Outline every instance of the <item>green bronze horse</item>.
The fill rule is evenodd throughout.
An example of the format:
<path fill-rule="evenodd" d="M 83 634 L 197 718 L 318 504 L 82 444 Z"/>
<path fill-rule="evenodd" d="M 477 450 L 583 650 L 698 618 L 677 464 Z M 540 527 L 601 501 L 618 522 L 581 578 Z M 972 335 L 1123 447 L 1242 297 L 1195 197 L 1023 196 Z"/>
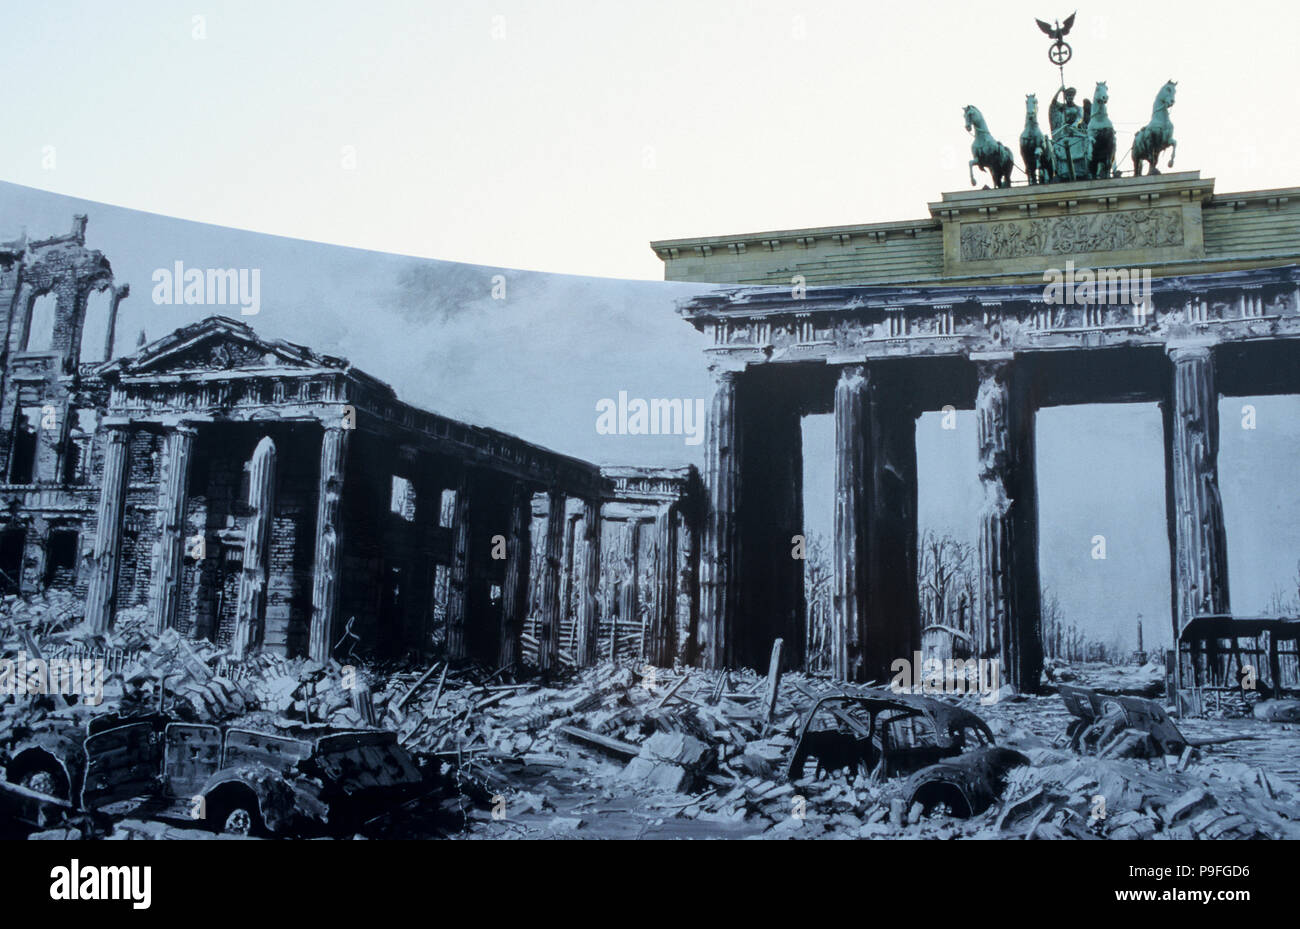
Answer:
<path fill-rule="evenodd" d="M 1011 187 L 1011 171 L 1014 163 L 1012 154 L 1009 148 L 992 137 L 979 110 L 973 105 L 964 106 L 965 127 L 968 132 L 974 129 L 975 137 L 971 147 L 972 159 L 968 164 L 971 186 L 977 185 L 972 171 L 976 165 L 990 173 L 997 188 Z"/>
<path fill-rule="evenodd" d="M 1171 152 L 1168 167 L 1173 168 L 1176 154 L 1176 141 L 1173 137 L 1173 126 L 1167 111 L 1175 102 L 1176 81 L 1170 80 L 1162 88 L 1154 101 L 1151 121 L 1137 132 L 1132 149 L 1135 176 L 1141 176 L 1143 161 L 1149 165 L 1149 174 L 1159 174 L 1157 163 L 1160 156 L 1166 148 L 1170 148 Z"/>
<path fill-rule="evenodd" d="M 1089 138 L 1089 176 L 1093 179 L 1104 179 L 1113 175 L 1116 151 L 1115 130 L 1107 114 L 1108 92 L 1107 83 L 1103 81 L 1096 84 L 1087 130 Z"/>
<path fill-rule="evenodd" d="M 1027 94 L 1026 99 L 1026 114 L 1025 127 L 1020 137 L 1020 151 L 1025 172 L 1030 184 L 1048 183 L 1053 177 L 1052 149 L 1038 124 L 1038 103 L 1036 94 Z"/>

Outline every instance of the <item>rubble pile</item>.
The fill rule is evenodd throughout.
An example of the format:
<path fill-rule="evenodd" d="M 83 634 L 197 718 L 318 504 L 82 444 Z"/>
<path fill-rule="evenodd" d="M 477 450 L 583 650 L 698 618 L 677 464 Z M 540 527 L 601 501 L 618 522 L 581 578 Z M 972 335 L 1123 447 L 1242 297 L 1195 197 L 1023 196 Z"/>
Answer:
<path fill-rule="evenodd" d="M 1298 785 L 1242 763 L 1216 763 L 1213 748 L 1191 750 L 1187 758 L 1084 758 L 1068 750 L 1064 734 L 1069 717 L 1056 697 L 1017 697 L 984 707 L 972 696 L 963 702 L 991 722 L 999 742 L 1027 753 L 1032 765 L 1015 770 L 1002 800 L 983 815 L 964 820 L 907 807 L 902 778 L 883 780 L 825 772 L 786 779 L 785 772 L 803 715 L 819 696 L 864 690 L 796 672 L 784 675 L 769 724 L 761 702 L 767 679 L 752 672 L 656 671 L 653 687 L 643 670 L 607 665 L 588 669 L 562 686 L 473 684 L 449 678 L 440 696 L 411 700 L 401 724 L 405 743 L 436 754 L 504 807 L 495 820 L 489 809 L 470 813 L 488 829 L 526 826 L 524 834 L 548 834 L 582 828 L 602 836 L 609 815 L 638 810 L 657 834 L 722 834 L 848 837 L 931 837 L 1300 838 Z M 575 789 L 589 794 L 585 802 L 574 802 Z M 1300 747 L 1300 733 L 1291 733 L 1294 750 Z"/>
<path fill-rule="evenodd" d="M 240 663 L 231 662 L 229 649 L 186 637 L 173 628 L 155 635 L 142 614 L 122 613 L 110 631 L 95 634 L 79 619 L 82 602 L 70 594 L 51 591 L 33 598 L 6 597 L 0 604 L 0 658 L 27 660 L 33 682 L 38 661 L 98 662 L 102 694 L 49 693 L 30 700 L 0 699 L 0 726 L 16 713 L 84 708 L 82 715 L 104 713 L 132 714 L 152 710 L 165 711 L 189 722 L 218 723 L 255 716 L 255 721 L 284 727 L 310 725 L 355 728 L 375 724 L 368 702 L 354 697 L 368 689 L 370 677 L 364 669 L 331 661 L 327 663 L 257 654 Z M 387 694 L 372 702 L 382 710 Z"/>
<path fill-rule="evenodd" d="M 909 801 L 906 777 L 810 763 L 789 771 L 806 717 L 823 696 L 882 694 L 879 689 L 845 684 L 815 674 L 658 668 L 610 662 L 548 678 L 436 662 L 421 669 L 399 664 L 345 664 L 259 655 L 235 663 L 226 649 L 170 631 L 155 636 L 141 617 L 123 617 L 108 634 L 94 635 L 78 623 L 74 598 L 53 594 L 36 600 L 6 599 L 0 606 L 0 649 L 5 657 L 95 656 L 104 659 L 103 701 L 95 704 L 58 694 L 29 699 L 0 694 L 0 759 L 15 735 L 57 721 L 82 727 L 97 714 L 161 712 L 179 720 L 228 725 L 267 733 L 383 729 L 448 788 L 431 801 L 459 822 L 458 833 L 470 838 L 555 835 L 636 837 L 1195 838 L 1300 838 L 1300 728 L 1288 710 L 1244 719 L 1179 722 L 1201 741 L 1247 736 L 1253 740 L 1186 748 L 1173 756 L 1151 751 L 1129 728 L 1127 740 L 1106 732 L 1107 749 L 1082 754 L 1070 746 L 1071 714 L 1057 695 L 933 696 L 979 715 L 1000 745 L 1021 753 L 1030 763 L 1010 770 L 1000 795 L 987 810 L 965 819 Z M 111 834 L 125 838 L 171 837 L 193 831 L 133 818 L 119 820 Z M 69 824 L 37 835 L 70 835 Z"/>

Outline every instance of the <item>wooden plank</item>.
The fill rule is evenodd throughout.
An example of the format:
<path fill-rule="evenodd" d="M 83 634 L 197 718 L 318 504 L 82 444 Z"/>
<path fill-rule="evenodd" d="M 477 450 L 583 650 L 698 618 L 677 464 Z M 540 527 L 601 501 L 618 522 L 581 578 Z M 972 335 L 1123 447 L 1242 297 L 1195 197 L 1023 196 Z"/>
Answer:
<path fill-rule="evenodd" d="M 783 638 L 775 638 L 773 645 L 770 660 L 763 706 L 764 710 L 764 723 L 770 723 L 773 716 L 778 695 L 781 676 L 781 667 L 783 647 Z"/>
<path fill-rule="evenodd" d="M 655 705 L 655 709 L 663 708 L 668 701 L 675 695 L 677 691 L 685 682 L 690 675 L 689 669 L 683 676 L 676 681 L 672 686 L 660 699 Z"/>
<path fill-rule="evenodd" d="M 417 690 L 427 682 L 439 665 L 436 661 L 411 687 L 398 701 L 395 706 L 395 709 L 400 710 Z M 444 664 L 443 671 L 443 676 L 442 680 L 445 680 L 446 667 Z M 441 689 L 441 681 L 438 688 Z"/>
<path fill-rule="evenodd" d="M 613 754 L 629 759 L 636 757 L 640 754 L 640 747 L 586 730 L 570 726 L 561 726 L 557 731 L 573 739 L 602 749 Z"/>

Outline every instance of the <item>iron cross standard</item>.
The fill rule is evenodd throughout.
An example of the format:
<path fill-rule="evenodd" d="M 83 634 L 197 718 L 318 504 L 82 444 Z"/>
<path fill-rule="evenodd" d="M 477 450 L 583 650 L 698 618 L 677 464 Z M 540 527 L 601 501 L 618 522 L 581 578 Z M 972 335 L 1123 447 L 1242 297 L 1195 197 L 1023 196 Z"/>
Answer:
<path fill-rule="evenodd" d="M 1055 41 L 1049 48 L 1048 54 L 1049 60 L 1059 68 L 1061 77 L 1061 87 L 1065 86 L 1063 67 L 1072 57 L 1072 47 L 1064 41 L 1064 37 L 1068 35 L 1074 23 L 1077 11 L 1066 18 L 1063 25 L 1058 19 L 1054 26 L 1042 20 L 1036 19 L 1037 27 Z"/>

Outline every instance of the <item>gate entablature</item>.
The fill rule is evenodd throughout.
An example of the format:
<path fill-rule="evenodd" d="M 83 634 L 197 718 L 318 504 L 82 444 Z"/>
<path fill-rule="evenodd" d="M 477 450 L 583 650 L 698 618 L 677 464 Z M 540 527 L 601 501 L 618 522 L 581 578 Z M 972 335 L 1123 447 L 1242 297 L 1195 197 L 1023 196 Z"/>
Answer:
<path fill-rule="evenodd" d="M 1162 346 L 1202 333 L 1214 343 L 1300 338 L 1300 265 L 1282 267 L 1163 278 L 1144 277 L 1139 269 L 1101 269 L 1088 277 L 1097 299 L 1078 303 L 1082 278 L 1064 282 L 1062 292 L 1048 292 L 1048 285 L 1007 285 L 979 288 L 885 288 L 869 286 L 821 287 L 792 292 L 790 288 L 726 288 L 680 302 L 677 312 L 712 340 L 705 350 L 717 364 L 732 367 L 777 363 L 843 363 L 881 358 L 942 356 L 994 351 L 1026 352 Z"/>

